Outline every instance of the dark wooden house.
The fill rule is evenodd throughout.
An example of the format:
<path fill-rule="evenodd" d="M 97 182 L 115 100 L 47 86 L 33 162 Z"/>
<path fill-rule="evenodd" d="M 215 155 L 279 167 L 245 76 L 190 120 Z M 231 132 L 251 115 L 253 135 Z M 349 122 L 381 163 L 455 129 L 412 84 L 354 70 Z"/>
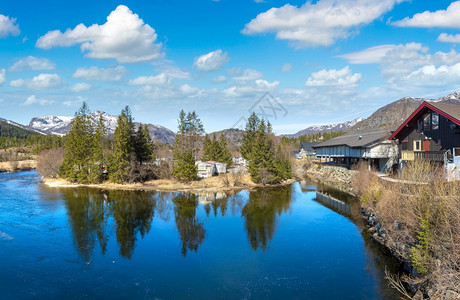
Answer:
<path fill-rule="evenodd" d="M 400 165 L 408 161 L 419 160 L 427 160 L 446 164 L 454 162 L 455 156 L 460 156 L 460 105 L 456 105 L 432 102 L 423 102 L 401 125 L 390 137 L 390 140 L 398 140 Z"/>

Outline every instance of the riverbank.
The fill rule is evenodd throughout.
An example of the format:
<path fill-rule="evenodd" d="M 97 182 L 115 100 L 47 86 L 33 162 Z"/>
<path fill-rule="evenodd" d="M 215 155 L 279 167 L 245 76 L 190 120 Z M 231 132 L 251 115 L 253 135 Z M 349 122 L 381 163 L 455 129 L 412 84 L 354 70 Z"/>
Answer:
<path fill-rule="evenodd" d="M 445 183 L 435 180 L 422 183 L 426 178 L 422 175 L 435 173 L 430 171 L 429 166 L 415 166 L 405 169 L 400 179 L 383 178 L 365 168 L 359 171 L 350 170 L 336 166 L 321 166 L 311 162 L 305 161 L 296 167 L 297 171 L 322 183 L 336 186 L 358 197 L 362 214 L 372 238 L 391 252 L 393 256 L 401 262 L 406 272 L 399 278 L 388 279 L 397 284 L 403 281 L 411 292 L 416 294 L 411 299 L 460 299 L 459 281 L 458 262 L 458 245 L 459 241 L 457 231 L 460 220 L 458 210 L 460 185 L 453 183 Z M 424 245 L 420 240 L 425 239 Z M 436 199 L 441 201 L 432 201 Z"/>
<path fill-rule="evenodd" d="M 35 169 L 37 164 L 36 160 L 23 160 L 21 161 L 14 161 L 0 162 L 0 172 L 6 172 L 25 171 Z"/>
<path fill-rule="evenodd" d="M 63 179 L 42 178 L 43 183 L 50 187 L 68 188 L 83 187 L 119 190 L 137 190 L 148 191 L 171 192 L 207 192 L 211 193 L 235 191 L 239 191 L 245 189 L 251 189 L 263 187 L 268 187 L 260 184 L 253 183 L 248 174 L 241 175 L 236 178 L 230 174 L 221 175 L 190 182 L 182 182 L 172 179 L 165 179 L 153 180 L 142 183 L 119 184 L 108 182 L 104 182 L 100 184 L 82 184 L 72 183 Z M 277 185 L 270 185 L 269 187 L 286 185 L 291 184 L 296 181 L 293 179 L 289 179 Z"/>
<path fill-rule="evenodd" d="M 357 172 L 353 170 L 349 170 L 343 167 L 337 166 L 322 165 L 313 161 L 309 160 L 298 160 L 294 162 L 293 168 L 294 176 L 299 180 L 303 180 L 306 176 L 313 180 L 313 181 L 328 185 L 347 193 L 356 196 L 356 192 L 351 185 L 353 177 Z"/>

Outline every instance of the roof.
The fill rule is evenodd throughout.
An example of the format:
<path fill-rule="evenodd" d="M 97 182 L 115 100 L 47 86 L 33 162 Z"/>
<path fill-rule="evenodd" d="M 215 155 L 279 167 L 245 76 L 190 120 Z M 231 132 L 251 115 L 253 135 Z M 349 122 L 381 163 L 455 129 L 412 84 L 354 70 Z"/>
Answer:
<path fill-rule="evenodd" d="M 406 130 L 403 129 L 410 127 L 408 124 L 412 122 L 411 121 L 416 119 L 423 114 L 428 110 L 430 110 L 438 113 L 449 120 L 456 124 L 460 126 L 460 105 L 449 104 L 433 102 L 424 101 L 397 129 L 388 139 L 393 139 L 398 138 L 398 136 Z"/>
<path fill-rule="evenodd" d="M 313 147 L 315 148 L 330 147 L 341 146 L 348 146 L 352 148 L 363 148 L 371 146 L 380 142 L 387 139 L 391 134 L 388 130 L 379 128 L 380 129 L 360 130 L 351 132 L 337 137 L 326 141 Z"/>
<path fill-rule="evenodd" d="M 306 151 L 314 151 L 313 147 L 319 144 L 318 142 L 302 142 L 300 148 L 305 150 Z"/>

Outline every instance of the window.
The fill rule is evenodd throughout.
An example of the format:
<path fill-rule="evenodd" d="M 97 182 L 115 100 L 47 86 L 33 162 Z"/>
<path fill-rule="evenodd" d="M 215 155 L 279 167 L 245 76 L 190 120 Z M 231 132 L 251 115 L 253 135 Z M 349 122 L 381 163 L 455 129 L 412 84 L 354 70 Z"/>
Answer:
<path fill-rule="evenodd" d="M 432 115 L 432 130 L 436 130 L 439 129 L 439 114 L 435 112 L 433 112 Z"/>
<path fill-rule="evenodd" d="M 417 122 L 417 129 L 419 132 L 423 130 L 423 120 L 421 119 L 420 118 Z"/>
<path fill-rule="evenodd" d="M 423 116 L 423 126 L 424 130 L 431 130 L 430 114 L 428 113 Z"/>
<path fill-rule="evenodd" d="M 437 145 L 441 145 L 441 139 L 438 139 L 437 141 Z"/>
<path fill-rule="evenodd" d="M 421 140 L 417 140 L 415 141 L 414 142 L 414 151 L 421 151 Z"/>

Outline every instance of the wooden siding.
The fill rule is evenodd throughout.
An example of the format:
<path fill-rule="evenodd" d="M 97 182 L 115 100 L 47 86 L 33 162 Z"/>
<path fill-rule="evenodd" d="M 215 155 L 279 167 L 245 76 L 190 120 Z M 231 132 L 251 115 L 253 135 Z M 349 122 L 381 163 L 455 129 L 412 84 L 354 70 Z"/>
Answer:
<path fill-rule="evenodd" d="M 423 123 L 423 114 L 422 116 L 410 123 L 411 128 L 405 135 L 401 136 L 399 142 L 401 151 L 415 151 L 414 146 L 414 141 L 420 141 L 422 151 L 445 151 L 449 149 L 451 150 L 455 147 L 460 147 L 460 127 L 441 115 L 439 115 L 439 128 L 434 130 L 418 130 L 417 125 L 419 121 Z"/>
<path fill-rule="evenodd" d="M 316 157 L 337 157 L 360 158 L 386 158 L 395 157 L 397 154 L 397 147 L 394 143 L 390 142 L 386 142 L 367 148 L 352 148 L 347 146 L 325 147 L 316 149 Z"/>

